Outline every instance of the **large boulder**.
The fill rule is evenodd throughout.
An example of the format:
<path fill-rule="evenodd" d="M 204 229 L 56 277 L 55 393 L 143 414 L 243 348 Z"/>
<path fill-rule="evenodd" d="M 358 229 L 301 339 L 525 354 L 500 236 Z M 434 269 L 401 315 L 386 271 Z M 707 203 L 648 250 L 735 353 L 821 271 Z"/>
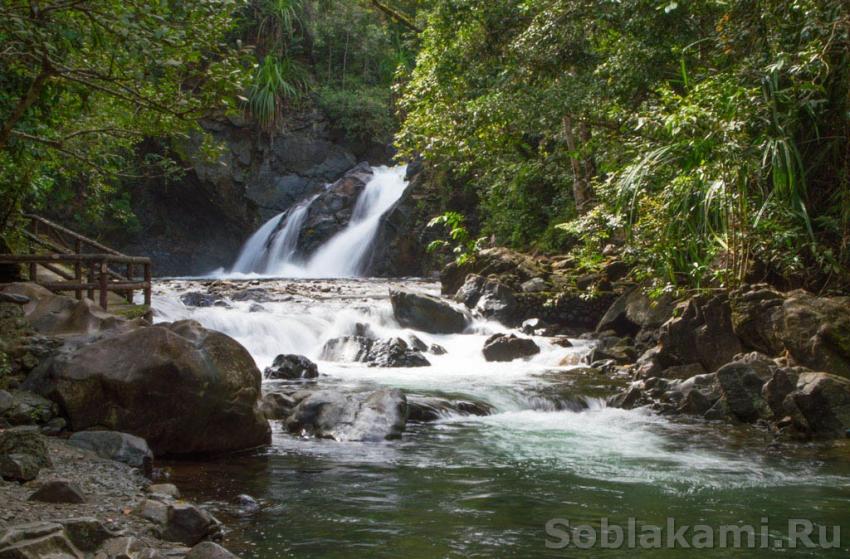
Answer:
<path fill-rule="evenodd" d="M 56 402 L 67 416 L 74 431 L 98 428 L 129 433 L 144 438 L 156 455 L 220 452 L 254 447 L 269 443 L 270 427 L 259 409 L 261 375 L 247 350 L 230 337 L 204 328 L 193 320 L 181 322 L 140 328 L 61 353 L 47 362 L 31 375 L 26 384 L 28 388 Z"/>
<path fill-rule="evenodd" d="M 747 347 L 775 356 L 787 351 L 792 363 L 812 369 L 850 378 L 850 297 L 819 297 L 802 290 L 783 294 L 766 287 L 755 287 L 732 293 L 732 316 L 735 332 Z"/>
<path fill-rule="evenodd" d="M 455 300 L 473 310 L 484 318 L 496 320 L 510 326 L 516 325 L 523 316 L 513 290 L 501 283 L 471 273 L 455 295 Z"/>
<path fill-rule="evenodd" d="M 827 373 L 811 372 L 806 372 L 799 375 L 795 392 L 790 395 L 793 403 L 805 419 L 805 426 L 815 435 L 831 437 L 844 437 L 850 429 L 850 379 L 841 377 Z"/>
<path fill-rule="evenodd" d="M 794 362 L 808 368 L 850 378 L 850 297 L 817 297 L 805 291 L 796 291 L 789 294 L 783 305 L 783 322 L 780 336 L 784 345 Z"/>
<path fill-rule="evenodd" d="M 152 469 L 153 461 L 153 453 L 144 439 L 130 434 L 111 431 L 85 431 L 72 434 L 68 442 L 73 446 L 93 452 L 103 458 L 124 463 L 147 472 Z"/>
<path fill-rule="evenodd" d="M 468 323 L 467 315 L 450 304 L 436 297 L 406 291 L 390 289 L 390 297 L 395 318 L 401 326 L 426 332 L 438 334 L 445 334 L 460 333 L 464 331 Z"/>
<path fill-rule="evenodd" d="M 319 374 L 317 365 L 304 356 L 292 354 L 279 355 L 275 358 L 271 367 L 265 369 L 264 374 L 266 378 L 277 380 L 293 380 L 317 378 Z"/>
<path fill-rule="evenodd" d="M 745 347 L 769 355 L 778 355 L 783 351 L 784 347 L 781 337 L 784 313 L 783 309 L 784 295 L 768 287 L 759 287 L 752 289 L 743 289 L 733 292 L 730 299 L 734 331 L 741 340 Z"/>
<path fill-rule="evenodd" d="M 722 396 L 729 411 L 735 418 L 743 422 L 753 422 L 759 419 L 772 419 L 773 411 L 763 395 L 764 383 L 772 377 L 774 367 L 766 360 L 758 360 L 742 359 L 730 363 L 717 370 L 716 377 Z"/>
<path fill-rule="evenodd" d="M 666 322 L 661 329 L 659 341 L 661 352 L 656 356 L 663 367 L 699 363 L 708 371 L 715 371 L 720 367 L 732 361 L 742 350 L 741 344 L 733 329 L 728 299 L 724 294 L 710 298 L 694 297 L 681 305 L 681 315 Z"/>
<path fill-rule="evenodd" d="M 288 430 L 293 433 L 343 441 L 367 441 L 372 442 L 398 438 L 404 430 L 408 415 L 408 405 L 405 395 L 397 389 L 383 389 L 371 393 L 351 394 L 329 391 L 320 391 L 310 394 L 299 403 L 286 423 Z"/>
<path fill-rule="evenodd" d="M 487 361 L 499 361 L 503 362 L 532 356 L 537 354 L 541 351 L 539 347 L 531 338 L 520 338 L 513 334 L 508 335 L 502 334 L 496 334 L 486 340 L 482 351 Z"/>
<path fill-rule="evenodd" d="M 643 329 L 658 328 L 672 316 L 673 308 L 673 298 L 669 295 L 665 295 L 653 300 L 645 292 L 642 286 L 635 286 L 617 298 L 599 322 L 596 328 L 596 332 L 613 331 L 619 336 L 635 336 Z"/>

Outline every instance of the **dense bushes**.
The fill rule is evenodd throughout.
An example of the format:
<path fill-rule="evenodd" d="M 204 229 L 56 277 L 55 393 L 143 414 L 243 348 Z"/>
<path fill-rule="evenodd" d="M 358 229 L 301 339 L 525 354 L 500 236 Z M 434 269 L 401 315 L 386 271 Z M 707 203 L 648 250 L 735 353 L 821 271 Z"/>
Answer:
<path fill-rule="evenodd" d="M 608 223 L 607 241 L 625 241 L 625 252 L 643 273 L 674 285 L 726 285 L 760 278 L 787 285 L 839 286 L 846 282 L 850 263 L 850 161 L 848 137 L 848 87 L 850 83 L 850 5 L 840 0 L 770 0 L 754 4 L 745 0 L 705 0 L 701 2 L 573 0 L 439 0 L 429 14 L 416 67 L 400 99 L 405 119 L 397 140 L 404 154 L 421 153 L 433 166 L 442 168 L 477 189 L 483 232 L 513 246 L 560 249 L 565 241 L 551 231 L 597 206 L 594 219 L 583 219 L 564 227 L 585 257 L 598 250 L 600 222 Z"/>

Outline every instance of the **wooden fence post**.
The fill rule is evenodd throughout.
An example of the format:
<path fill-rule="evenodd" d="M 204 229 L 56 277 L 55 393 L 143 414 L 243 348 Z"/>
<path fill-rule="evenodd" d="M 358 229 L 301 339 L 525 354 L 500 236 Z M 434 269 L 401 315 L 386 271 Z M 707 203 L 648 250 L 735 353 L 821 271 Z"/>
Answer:
<path fill-rule="evenodd" d="M 74 264 L 74 274 L 75 280 L 78 284 L 82 283 L 82 264 L 78 259 Z M 75 242 L 74 254 L 79 255 L 81 252 L 82 247 L 81 242 L 78 238 Z M 75 294 L 77 300 L 82 300 L 82 289 L 76 289 Z"/>
<path fill-rule="evenodd" d="M 151 283 L 152 279 L 151 274 L 151 265 L 149 262 L 144 264 L 144 280 L 145 284 L 144 293 L 144 304 L 149 307 L 151 304 Z"/>
<path fill-rule="evenodd" d="M 127 264 L 126 277 L 129 283 L 133 281 L 134 269 L 134 265 L 131 263 Z M 128 289 L 125 294 L 125 297 L 128 303 L 131 304 L 133 303 L 133 289 Z"/>
<path fill-rule="evenodd" d="M 88 285 L 87 290 L 87 298 L 94 302 L 94 289 L 92 285 L 94 284 L 95 280 L 94 263 L 89 261 L 88 265 L 87 280 Z"/>
<path fill-rule="evenodd" d="M 107 263 L 104 259 L 100 263 L 99 287 L 100 291 L 100 306 L 105 310 L 107 310 L 108 304 L 108 283 L 109 275 Z"/>

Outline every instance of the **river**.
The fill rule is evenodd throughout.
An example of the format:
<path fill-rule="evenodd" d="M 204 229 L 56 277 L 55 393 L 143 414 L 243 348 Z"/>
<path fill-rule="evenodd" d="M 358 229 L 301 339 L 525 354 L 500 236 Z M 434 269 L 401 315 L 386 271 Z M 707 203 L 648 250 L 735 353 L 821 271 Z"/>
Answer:
<path fill-rule="evenodd" d="M 486 335 L 508 329 L 496 323 L 479 321 L 466 334 L 439 336 L 416 332 L 426 343 L 438 343 L 447 349 L 445 356 L 429 356 L 430 368 L 388 369 L 319 360 L 322 346 L 329 338 L 352 333 L 356 323 L 368 324 L 379 337 L 411 335 L 394 321 L 387 294 L 390 285 L 436 295 L 439 285 L 421 280 L 304 280 L 245 279 L 226 282 L 234 292 L 256 289 L 256 298 L 238 301 L 225 298 L 226 307 L 189 308 L 179 301 L 180 294 L 209 288 L 212 280 L 177 280 L 157 282 L 154 295 L 155 321 L 191 318 L 234 337 L 249 350 L 262 370 L 279 353 L 301 353 L 319 363 L 318 385 L 352 392 L 397 386 L 410 395 L 451 395 L 488 403 L 494 412 L 482 417 L 449 415 L 434 423 L 409 423 L 401 440 L 373 443 L 307 439 L 292 436 L 273 421 L 273 444 L 265 450 L 200 462 L 162 463 L 157 476 L 176 482 L 190 498 L 207 502 L 229 526 L 227 545 L 245 557 L 341 557 L 632 557 L 682 557 L 682 549 L 631 550 L 627 541 L 619 548 L 551 548 L 565 542 L 545 527 L 553 518 L 598 528 L 603 521 L 626 530 L 633 517 L 637 526 L 665 526 L 671 517 L 677 526 L 703 524 L 712 527 L 747 524 L 764 531 L 770 547 L 788 547 L 788 519 L 804 519 L 827 527 L 842 525 L 847 532 L 839 549 L 782 549 L 788 557 L 847 557 L 850 535 L 850 450 L 844 440 L 830 445 L 775 445 L 768 434 L 755 428 L 665 418 L 646 410 L 609 409 L 596 395 L 593 381 L 570 377 L 591 342 L 576 340 L 574 348 L 563 348 L 537 337 L 543 352 L 529 361 L 487 363 L 480 352 Z M 777 549 L 713 549 L 697 551 L 698 557 L 774 557 Z M 259 513 L 241 516 L 226 505 L 240 494 L 250 494 L 263 505 Z M 558 400 L 585 401 L 583 409 L 558 409 Z M 274 390 L 276 381 L 266 381 L 265 390 Z"/>
<path fill-rule="evenodd" d="M 248 240 L 234 266 L 203 279 L 158 282 L 153 303 L 156 321 L 192 319 L 235 338 L 247 348 L 262 371 L 279 354 L 301 354 L 319 363 L 318 387 L 357 393 L 387 386 L 402 389 L 409 398 L 436 396 L 465 399 L 489 405 L 492 413 L 482 416 L 447 414 L 431 424 L 410 422 L 401 440 L 371 443 L 293 437 L 275 420 L 272 446 L 261 451 L 208 461 L 166 463 L 157 475 L 176 482 L 190 497 L 207 502 L 229 525 L 228 545 L 245 557 L 368 558 L 517 557 L 680 557 L 683 551 L 666 540 L 686 526 L 685 544 L 698 544 L 695 525 L 704 526 L 715 539 L 697 555 L 705 557 L 846 556 L 850 545 L 850 447 L 846 441 L 823 445 L 775 444 L 768 433 L 753 427 L 665 418 L 644 408 L 630 411 L 607 407 L 595 375 L 581 372 L 581 360 L 594 342 L 574 339 L 567 349 L 546 338 L 534 338 L 542 352 L 527 361 L 488 363 L 480 352 L 488 335 L 509 330 L 498 323 L 479 320 L 459 335 L 433 335 L 405 330 L 395 321 L 387 293 L 392 286 L 438 296 L 439 284 L 420 280 L 359 279 L 383 215 L 399 200 L 407 187 L 404 166 L 375 168 L 351 212 L 351 221 L 313 254 L 300 258 L 295 250 L 306 216 L 322 193 L 314 194 L 266 223 Z M 439 344 L 447 350 L 444 355 L 428 355 L 429 368 L 381 368 L 322 360 L 322 348 L 329 339 L 353 334 L 365 324 L 376 338 L 419 336 L 427 345 Z M 812 530 L 844 525 L 847 535 L 838 549 L 787 549 L 792 542 L 788 522 L 795 519 L 812 522 Z M 753 526 L 755 549 L 730 549 L 720 541 L 721 528 Z M 222 306 L 184 306 L 180 295 L 196 291 L 219 292 Z M 229 505 L 241 494 L 249 494 L 262 504 L 257 514 L 243 514 Z M 591 529 L 596 540 L 567 538 L 566 525 Z M 281 389 L 280 381 L 266 381 L 264 392 Z M 662 529 L 662 541 L 654 540 L 652 526 Z M 604 540 L 599 530 L 605 522 L 609 528 Z M 617 547 L 617 529 L 624 533 Z"/>

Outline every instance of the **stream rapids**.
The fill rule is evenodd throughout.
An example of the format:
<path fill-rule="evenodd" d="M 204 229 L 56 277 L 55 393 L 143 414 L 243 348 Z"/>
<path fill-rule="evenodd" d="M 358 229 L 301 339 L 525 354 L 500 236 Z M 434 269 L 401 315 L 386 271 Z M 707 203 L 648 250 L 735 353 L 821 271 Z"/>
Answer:
<path fill-rule="evenodd" d="M 755 429 L 669 419 L 641 409 L 628 411 L 607 407 L 590 382 L 571 376 L 592 342 L 577 339 L 569 349 L 535 337 L 542 353 L 526 361 L 488 363 L 480 352 L 487 336 L 509 330 L 498 323 L 479 321 L 461 335 L 435 335 L 402 329 L 394 320 L 388 296 L 390 286 L 436 295 L 440 285 L 428 281 L 360 279 L 316 280 L 245 279 L 222 282 L 246 296 L 221 299 L 220 306 L 186 307 L 179 295 L 209 287 L 214 280 L 167 280 L 156 284 L 153 304 L 156 322 L 192 319 L 235 338 L 248 349 L 262 371 L 279 353 L 303 354 L 319 364 L 318 387 L 353 392 L 386 387 L 401 388 L 407 395 L 459 397 L 488 404 L 493 413 L 480 417 L 448 414 L 433 423 L 409 423 L 402 439 L 380 443 L 344 442 L 297 437 L 273 420 L 273 443 L 268 449 L 201 462 L 166 462 L 156 475 L 178 483 L 187 495 L 213 507 L 229 527 L 227 545 L 245 557 L 269 558 L 280 557 L 630 557 L 633 549 L 551 549 L 545 525 L 554 518 L 598 527 L 603 517 L 610 524 L 645 523 L 663 526 L 672 517 L 679 524 L 769 524 L 771 539 L 782 539 L 788 519 L 803 518 L 825 526 L 839 525 L 850 520 L 850 455 L 846 445 L 773 447 L 768 435 Z M 444 356 L 429 356 L 430 368 L 370 368 L 364 364 L 321 361 L 321 349 L 326 340 L 352 334 L 357 324 L 366 324 L 380 337 L 414 335 L 447 348 Z M 699 557 L 774 557 L 772 549 L 700 550 Z M 796 549 L 792 556 L 847 556 L 847 535 L 841 549 Z M 231 505 L 240 494 L 250 494 L 261 508 L 248 514 Z M 651 557 L 681 557 L 680 549 L 657 549 L 642 552 Z M 578 406 L 558 406 L 559 399 L 582 403 Z M 274 390 L 276 381 L 266 380 L 264 390 Z"/>

